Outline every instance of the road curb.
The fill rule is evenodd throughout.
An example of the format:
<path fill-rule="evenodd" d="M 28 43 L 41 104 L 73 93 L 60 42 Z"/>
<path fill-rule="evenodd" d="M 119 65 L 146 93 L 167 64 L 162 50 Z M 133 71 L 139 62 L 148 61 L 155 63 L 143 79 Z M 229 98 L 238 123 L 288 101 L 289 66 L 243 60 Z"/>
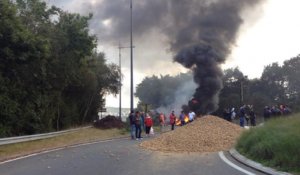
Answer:
<path fill-rule="evenodd" d="M 235 159 L 241 163 L 253 168 L 264 173 L 271 175 L 292 175 L 292 174 L 285 172 L 278 171 L 274 169 L 267 167 L 263 166 L 263 165 L 252 160 L 248 159 L 239 153 L 236 149 L 233 148 L 229 150 L 230 155 Z"/>

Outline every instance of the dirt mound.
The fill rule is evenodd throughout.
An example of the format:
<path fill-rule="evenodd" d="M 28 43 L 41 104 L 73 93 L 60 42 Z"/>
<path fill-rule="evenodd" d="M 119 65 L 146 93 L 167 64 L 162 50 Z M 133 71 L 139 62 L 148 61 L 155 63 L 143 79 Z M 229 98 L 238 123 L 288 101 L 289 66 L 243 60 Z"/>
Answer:
<path fill-rule="evenodd" d="M 119 128 L 119 129 L 124 127 L 125 125 L 125 123 L 124 123 L 118 118 L 114 116 L 109 115 L 104 118 L 95 122 L 94 125 L 94 127 L 102 129 L 108 129 L 115 128 Z"/>
<path fill-rule="evenodd" d="M 197 119 L 193 122 L 181 127 L 176 128 L 175 130 L 163 134 L 151 140 L 142 142 L 141 146 L 148 149 L 153 150 L 167 152 L 216 152 L 224 150 L 227 150 L 231 148 L 242 131 L 242 129 L 238 125 L 234 124 L 222 119 L 215 116 L 208 115 Z"/>

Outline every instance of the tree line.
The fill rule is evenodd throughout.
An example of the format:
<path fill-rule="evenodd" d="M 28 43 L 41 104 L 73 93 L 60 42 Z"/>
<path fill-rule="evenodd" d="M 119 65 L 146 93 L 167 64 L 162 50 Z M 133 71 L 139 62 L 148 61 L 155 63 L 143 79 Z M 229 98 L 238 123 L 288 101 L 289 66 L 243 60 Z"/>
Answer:
<path fill-rule="evenodd" d="M 108 93 L 117 94 L 120 80 L 120 74 L 119 67 L 114 64 L 106 64 L 105 55 L 96 51 L 97 41 L 96 37 L 89 33 L 88 22 L 92 18 L 92 14 L 87 16 L 66 12 L 61 9 L 54 6 L 50 7 L 44 2 L 39 0 L 0 0 L 0 7 L 0 115 L 0 137 L 14 136 L 46 132 L 81 125 L 91 121 L 97 118 L 98 109 L 105 104 L 104 96 Z"/>
<path fill-rule="evenodd" d="M 213 112 L 218 115 L 222 115 L 224 109 L 233 107 L 238 108 L 243 104 L 253 105 L 254 109 L 256 113 L 262 115 L 265 106 L 280 105 L 286 105 L 294 111 L 300 111 L 300 97 L 299 99 L 300 91 L 300 55 L 287 60 L 280 66 L 277 62 L 266 65 L 260 78 L 250 79 L 237 68 L 232 68 L 224 70 L 223 80 L 223 88 L 219 95 L 219 109 Z M 179 88 L 191 81 L 193 81 L 191 72 L 178 75 L 173 77 L 168 75 L 159 77 L 157 76 L 147 77 L 137 86 L 136 97 L 138 97 L 140 101 L 139 107 L 142 108 L 144 104 L 148 104 L 153 109 L 170 106 L 176 99 L 177 94 Z M 189 101 L 181 101 L 182 104 L 187 104 Z"/>

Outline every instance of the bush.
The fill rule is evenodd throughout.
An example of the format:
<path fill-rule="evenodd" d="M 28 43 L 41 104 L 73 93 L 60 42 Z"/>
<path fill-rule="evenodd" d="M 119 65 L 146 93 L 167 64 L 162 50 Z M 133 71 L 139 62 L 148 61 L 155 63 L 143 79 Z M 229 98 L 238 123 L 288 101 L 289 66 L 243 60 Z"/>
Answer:
<path fill-rule="evenodd" d="M 270 166 L 283 171 L 294 172 L 300 172 L 300 120 L 300 113 L 292 116 L 288 117 L 274 119 L 269 121 L 262 127 L 253 128 L 246 132 L 244 132 L 238 141 L 236 147 L 238 151 L 246 156 L 267 166 Z"/>

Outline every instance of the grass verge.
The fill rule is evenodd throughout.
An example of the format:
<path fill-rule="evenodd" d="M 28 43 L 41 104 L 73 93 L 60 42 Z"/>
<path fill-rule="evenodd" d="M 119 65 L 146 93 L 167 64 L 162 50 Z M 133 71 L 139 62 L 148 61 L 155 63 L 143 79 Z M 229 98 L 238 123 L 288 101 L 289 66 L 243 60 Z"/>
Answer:
<path fill-rule="evenodd" d="M 277 118 L 266 122 L 264 126 L 251 129 L 248 131 L 243 133 L 237 143 L 236 148 L 240 153 L 253 160 L 261 163 L 266 166 L 272 167 L 278 170 L 283 171 L 300 174 L 300 114 L 294 114 L 293 116 Z"/>
<path fill-rule="evenodd" d="M 30 154 L 56 148 L 83 143 L 91 142 L 94 141 L 120 137 L 128 135 L 127 129 L 112 129 L 102 130 L 94 128 L 89 128 L 85 129 L 82 129 L 74 132 L 51 138 L 40 140 L 19 143 L 0 146 L 0 162 L 5 160 Z"/>

